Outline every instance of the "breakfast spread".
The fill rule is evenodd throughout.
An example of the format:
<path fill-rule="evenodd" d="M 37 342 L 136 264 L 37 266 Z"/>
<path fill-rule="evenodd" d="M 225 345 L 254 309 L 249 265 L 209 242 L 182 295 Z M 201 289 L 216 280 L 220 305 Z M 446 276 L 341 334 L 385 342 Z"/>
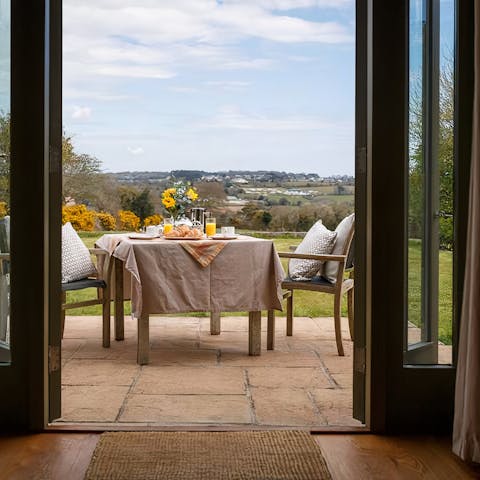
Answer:
<path fill-rule="evenodd" d="M 199 228 L 192 228 L 186 225 L 180 225 L 175 227 L 167 233 L 164 234 L 165 238 L 175 238 L 196 239 L 203 238 L 204 236 L 203 231 Z"/>

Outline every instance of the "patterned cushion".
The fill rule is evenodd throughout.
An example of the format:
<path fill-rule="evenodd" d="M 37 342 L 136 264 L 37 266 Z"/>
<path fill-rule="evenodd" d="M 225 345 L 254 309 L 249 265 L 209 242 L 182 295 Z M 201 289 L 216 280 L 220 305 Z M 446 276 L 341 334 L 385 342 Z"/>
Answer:
<path fill-rule="evenodd" d="M 354 227 L 354 214 L 351 214 L 343 219 L 338 225 L 335 231 L 337 234 L 335 245 L 333 249 L 332 254 L 342 255 L 347 253 L 345 250 L 347 241 Z M 322 276 L 332 283 L 336 283 L 339 264 L 338 262 L 331 261 L 325 263 Z"/>
<path fill-rule="evenodd" d="M 62 283 L 66 283 L 86 278 L 90 276 L 96 275 L 97 271 L 91 259 L 89 251 L 72 226 L 69 221 L 62 228 Z"/>
<path fill-rule="evenodd" d="M 295 253 L 312 254 L 330 254 L 333 248 L 337 234 L 328 230 L 323 224 L 320 219 L 311 228 L 295 251 Z M 316 260 L 296 259 L 291 259 L 289 263 L 289 275 L 292 280 L 309 280 L 317 274 L 322 267 L 323 261 Z"/>

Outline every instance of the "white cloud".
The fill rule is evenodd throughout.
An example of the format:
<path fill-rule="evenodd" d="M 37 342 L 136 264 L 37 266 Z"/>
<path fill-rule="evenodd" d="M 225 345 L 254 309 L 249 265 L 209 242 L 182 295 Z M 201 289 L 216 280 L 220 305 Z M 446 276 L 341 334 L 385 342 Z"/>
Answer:
<path fill-rule="evenodd" d="M 86 85 L 83 89 L 68 87 L 63 89 L 63 98 L 67 100 L 79 100 L 77 99 L 85 100 L 85 99 L 89 100 L 105 102 L 117 102 L 137 99 L 138 98 L 132 95 L 120 94 L 113 94 L 105 92 L 95 91 L 91 91 Z"/>
<path fill-rule="evenodd" d="M 92 112 L 91 108 L 89 107 L 79 106 L 75 105 L 74 107 L 73 105 L 73 110 L 71 115 L 72 119 L 79 120 L 86 120 L 90 119 Z"/>
<path fill-rule="evenodd" d="M 199 89 L 195 87 L 183 86 L 173 86 L 168 88 L 170 89 L 168 90 L 178 93 L 195 93 L 199 91 Z"/>
<path fill-rule="evenodd" d="M 101 0 L 86 2 L 64 0 L 64 58 L 66 83 L 99 76 L 134 78 L 167 79 L 176 75 L 181 68 L 201 64 L 202 68 L 223 69 L 263 69 L 272 67 L 272 60 L 268 58 L 258 58 L 237 48 L 242 40 L 256 38 L 274 42 L 289 43 L 317 42 L 330 44 L 353 42 L 353 30 L 351 26 L 333 22 L 308 21 L 288 14 L 289 9 L 315 6 L 342 8 L 352 0 L 226 0 L 220 5 L 214 0 L 127 0 Z M 280 16 L 274 11 L 283 11 Z"/>
<path fill-rule="evenodd" d="M 323 8 L 321 7 L 332 8 L 338 8 L 346 6 L 352 3 L 352 0 L 224 0 L 224 4 L 253 4 L 266 9 L 277 10 L 287 10 L 316 7 Z"/>
<path fill-rule="evenodd" d="M 134 156 L 139 156 L 144 154 L 145 153 L 143 148 L 140 146 L 138 147 L 128 147 L 127 150 Z"/>
<path fill-rule="evenodd" d="M 252 82 L 230 80 L 232 81 L 207 81 L 203 83 L 208 87 L 214 87 L 212 88 L 228 91 L 237 91 L 243 89 L 252 85 Z"/>
<path fill-rule="evenodd" d="M 338 125 L 333 125 L 332 122 L 328 122 L 321 118 L 314 116 L 294 116 L 272 117 L 251 113 L 246 113 L 242 112 L 235 106 L 224 106 L 216 116 L 196 126 L 201 129 L 217 129 L 267 131 L 301 131 L 322 130 Z"/>

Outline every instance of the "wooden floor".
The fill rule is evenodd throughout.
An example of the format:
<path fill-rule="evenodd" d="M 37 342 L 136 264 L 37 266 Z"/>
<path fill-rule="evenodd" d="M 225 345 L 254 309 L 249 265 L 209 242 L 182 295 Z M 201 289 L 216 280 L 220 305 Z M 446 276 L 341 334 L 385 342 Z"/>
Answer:
<path fill-rule="evenodd" d="M 391 437 L 362 434 L 326 434 L 314 436 L 324 452 L 333 479 L 358 480 L 435 479 L 456 480 L 472 478 L 480 478 L 480 467 L 469 467 L 454 456 L 450 450 L 450 442 L 449 438 L 427 437 Z M 33 435 L 0 437 L 0 480 L 64 480 L 82 480 L 97 442 L 100 434 L 88 433 L 43 433 Z"/>

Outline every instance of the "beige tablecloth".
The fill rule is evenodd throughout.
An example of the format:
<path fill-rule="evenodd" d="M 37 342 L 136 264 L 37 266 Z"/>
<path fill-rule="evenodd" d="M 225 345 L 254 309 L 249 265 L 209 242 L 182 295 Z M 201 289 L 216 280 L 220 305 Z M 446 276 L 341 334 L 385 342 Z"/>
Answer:
<path fill-rule="evenodd" d="M 201 311 L 231 312 L 238 311 L 255 311 L 271 309 L 282 309 L 281 304 L 282 296 L 281 283 L 284 277 L 284 272 L 272 241 L 244 236 L 229 241 L 208 267 L 203 267 L 180 245 L 180 241 L 160 239 L 148 240 L 134 240 L 125 235 L 112 234 L 101 237 L 96 245 L 124 262 L 125 270 L 132 275 L 131 289 L 132 313 L 137 318 L 142 314 L 182 313 Z"/>

